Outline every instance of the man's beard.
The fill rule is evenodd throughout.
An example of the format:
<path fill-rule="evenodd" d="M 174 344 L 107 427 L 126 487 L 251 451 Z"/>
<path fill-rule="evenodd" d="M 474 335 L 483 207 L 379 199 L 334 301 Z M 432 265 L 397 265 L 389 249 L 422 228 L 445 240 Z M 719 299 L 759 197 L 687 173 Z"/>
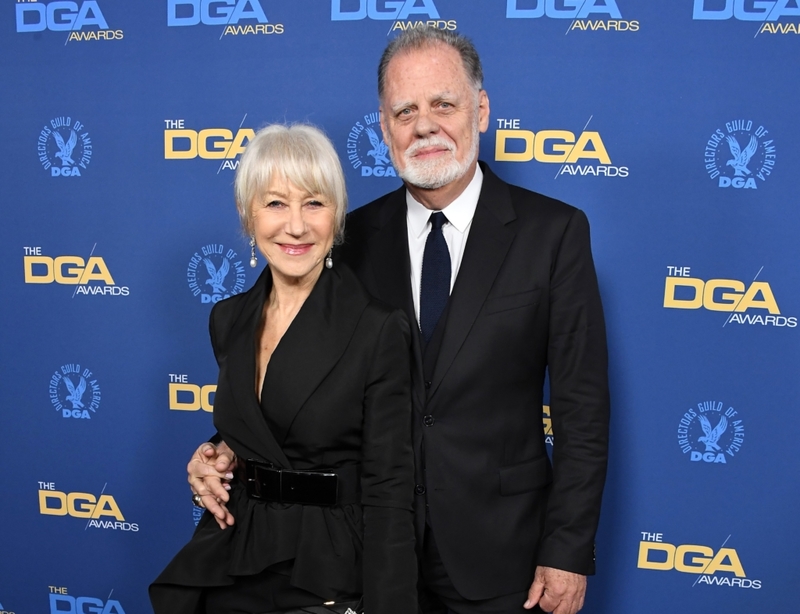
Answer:
<path fill-rule="evenodd" d="M 403 180 L 414 186 L 425 189 L 438 189 L 459 179 L 465 175 L 474 161 L 477 157 L 479 142 L 479 130 L 477 124 L 473 128 L 471 149 L 460 163 L 455 157 L 455 145 L 450 140 L 440 136 L 433 136 L 415 142 L 402 154 L 405 168 L 397 173 Z M 437 159 L 424 161 L 415 159 L 414 155 L 417 151 L 430 147 L 445 147 L 449 153 L 441 156 Z M 398 164 L 393 160 L 394 167 L 398 169 Z"/>

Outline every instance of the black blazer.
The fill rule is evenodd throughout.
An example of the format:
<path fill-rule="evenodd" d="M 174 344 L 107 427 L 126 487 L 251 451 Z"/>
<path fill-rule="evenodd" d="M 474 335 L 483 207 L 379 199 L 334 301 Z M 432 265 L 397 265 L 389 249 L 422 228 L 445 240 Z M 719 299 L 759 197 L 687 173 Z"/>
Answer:
<path fill-rule="evenodd" d="M 216 304 L 210 318 L 211 341 L 220 368 L 213 423 L 240 459 L 256 459 L 294 470 L 360 471 L 360 493 L 353 502 L 333 507 L 263 503 L 248 498 L 241 483 L 234 483 L 229 506 L 237 524 L 223 531 L 206 511 L 191 539 L 149 589 L 156 613 L 196 612 L 202 587 L 232 584 L 234 576 L 257 574 L 274 563 L 294 559 L 292 584 L 325 598 L 363 593 L 367 612 L 407 614 L 416 610 L 416 566 L 412 518 L 413 480 L 410 386 L 410 330 L 405 314 L 373 301 L 348 268 L 340 263 L 323 273 L 270 359 L 260 404 L 255 393 L 255 341 L 263 307 L 272 283 L 268 267 L 251 290 Z"/>
<path fill-rule="evenodd" d="M 417 538 L 420 543 L 426 519 L 435 533 L 437 545 L 454 586 L 467 599 L 482 599 L 529 589 L 537 564 L 584 574 L 594 573 L 593 546 L 606 470 L 609 404 L 604 320 L 590 247 L 588 221 L 582 212 L 563 203 L 503 182 L 483 163 L 484 181 L 458 276 L 448 303 L 446 323 L 432 377 L 425 382 L 419 334 L 413 335 L 413 392 L 417 495 L 415 499 Z M 411 322 L 416 322 L 410 290 L 405 191 L 401 188 L 351 213 L 347 222 L 347 240 L 341 252 L 372 295 L 406 312 Z M 555 439 L 553 469 L 546 453 L 542 423 L 543 383 L 549 369 L 551 414 Z"/>

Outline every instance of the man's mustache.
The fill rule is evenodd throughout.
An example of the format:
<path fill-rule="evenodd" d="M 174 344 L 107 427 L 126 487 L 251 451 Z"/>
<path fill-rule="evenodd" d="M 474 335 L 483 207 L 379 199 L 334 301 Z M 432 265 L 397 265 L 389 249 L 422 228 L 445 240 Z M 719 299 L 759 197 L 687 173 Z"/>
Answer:
<path fill-rule="evenodd" d="M 441 137 L 429 137 L 423 140 L 417 141 L 410 146 L 405 152 L 405 156 L 409 157 L 415 155 L 423 149 L 433 147 L 441 147 L 446 149 L 451 152 L 454 152 L 455 148 L 454 144 L 448 140 Z"/>

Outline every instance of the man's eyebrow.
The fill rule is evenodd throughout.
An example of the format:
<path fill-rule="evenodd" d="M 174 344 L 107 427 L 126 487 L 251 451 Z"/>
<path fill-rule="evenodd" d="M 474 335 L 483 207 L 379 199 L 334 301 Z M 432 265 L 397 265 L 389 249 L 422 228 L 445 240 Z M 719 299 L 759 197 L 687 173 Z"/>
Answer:
<path fill-rule="evenodd" d="M 410 101 L 403 101 L 394 104 L 390 107 L 393 112 L 397 112 L 403 109 L 415 105 Z"/>

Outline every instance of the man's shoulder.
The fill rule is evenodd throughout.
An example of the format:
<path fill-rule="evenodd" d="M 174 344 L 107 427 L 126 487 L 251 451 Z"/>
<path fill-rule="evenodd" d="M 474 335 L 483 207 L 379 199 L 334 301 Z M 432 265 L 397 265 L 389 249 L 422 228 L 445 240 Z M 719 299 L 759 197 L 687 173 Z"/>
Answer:
<path fill-rule="evenodd" d="M 580 210 L 575 207 L 557 199 L 514 184 L 509 183 L 499 178 L 484 165 L 483 168 L 485 176 L 489 174 L 488 181 L 484 179 L 484 188 L 491 191 L 498 192 L 502 190 L 506 191 L 513 207 L 516 217 L 521 220 L 545 218 L 555 220 L 569 220 Z"/>
<path fill-rule="evenodd" d="M 346 222 L 348 226 L 353 225 L 360 227 L 367 226 L 378 226 L 386 219 L 387 215 L 391 215 L 397 205 L 400 190 L 394 190 L 348 213 Z"/>

